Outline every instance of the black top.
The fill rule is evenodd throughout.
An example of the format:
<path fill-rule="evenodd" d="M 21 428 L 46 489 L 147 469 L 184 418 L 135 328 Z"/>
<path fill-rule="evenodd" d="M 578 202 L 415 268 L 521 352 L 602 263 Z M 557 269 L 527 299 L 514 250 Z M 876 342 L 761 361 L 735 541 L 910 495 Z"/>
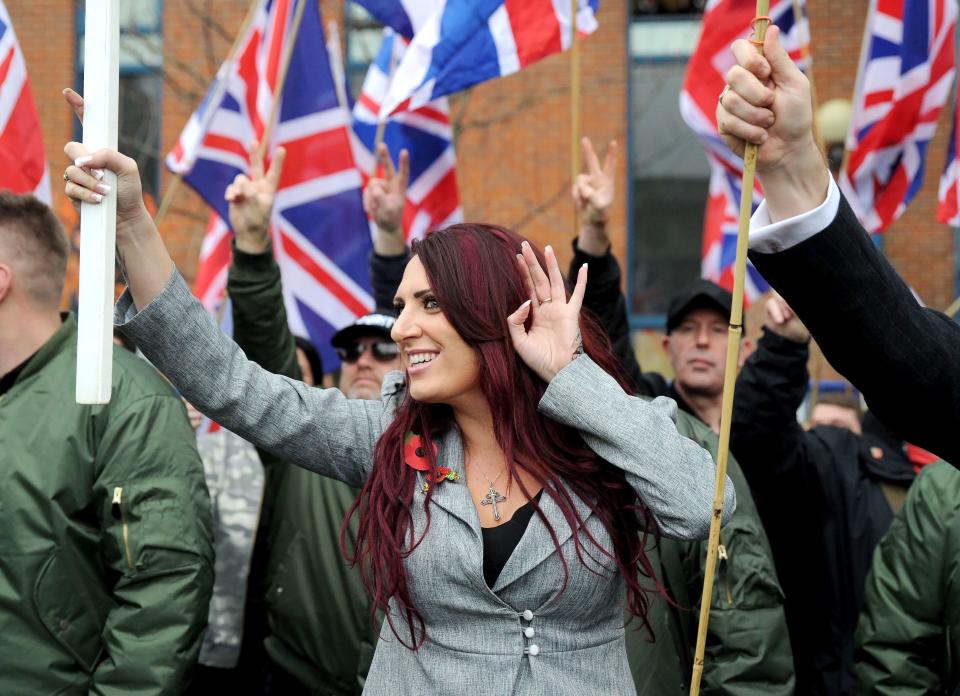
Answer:
<path fill-rule="evenodd" d="M 522 537 L 535 510 L 532 501 L 528 502 L 516 510 L 511 519 L 499 526 L 481 528 L 483 539 L 483 569 L 485 581 L 490 589 L 494 586 L 504 566 Z M 534 498 L 539 502 L 542 490 Z"/>

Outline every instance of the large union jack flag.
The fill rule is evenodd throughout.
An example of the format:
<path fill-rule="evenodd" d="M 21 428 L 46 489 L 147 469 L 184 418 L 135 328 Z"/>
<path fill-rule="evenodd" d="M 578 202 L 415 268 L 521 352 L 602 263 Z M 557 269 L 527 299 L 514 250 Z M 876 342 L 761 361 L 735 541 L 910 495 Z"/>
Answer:
<path fill-rule="evenodd" d="M 954 30 L 958 13 L 956 0 L 872 0 L 866 27 L 847 143 L 847 164 L 839 179 L 841 188 L 864 225 L 871 232 L 880 232 L 899 217 L 922 185 L 926 150 L 934 133 L 940 112 L 949 95 L 954 75 Z"/>
<path fill-rule="evenodd" d="M 718 97 L 726 83 L 726 73 L 735 63 L 729 46 L 736 40 L 750 36 L 755 7 L 753 0 L 711 0 L 706 7 L 698 44 L 689 62 L 680 98 L 680 111 L 684 120 L 705 147 L 711 171 L 708 200 L 706 205 L 702 243 L 702 276 L 732 291 L 743 165 L 742 160 L 729 151 L 718 132 L 715 113 Z M 803 0 L 797 5 L 800 12 L 798 19 L 792 0 L 774 0 L 768 14 L 781 31 L 781 41 L 793 60 L 803 69 L 809 69 L 809 29 Z M 745 299 L 751 302 L 770 287 L 752 265 L 748 264 L 745 291 Z M 757 207 L 762 197 L 762 190 L 757 182 L 753 194 L 753 209 Z"/>
<path fill-rule="evenodd" d="M 310 337 L 322 354 L 325 366 L 335 367 L 339 362 L 328 341 L 336 330 L 372 308 L 367 263 L 371 245 L 368 222 L 362 207 L 361 181 L 351 146 L 349 105 L 341 102 L 325 46 L 318 4 L 312 0 L 300 0 L 306 4 L 291 55 L 276 126 L 270 136 L 269 152 L 282 145 L 288 153 L 276 200 L 271 231 L 273 246 L 282 274 L 287 313 L 293 333 Z M 270 116 L 284 53 L 290 37 L 298 0 L 262 0 L 235 53 L 222 66 L 215 81 L 166 160 L 169 168 L 182 175 L 214 211 L 203 246 L 195 291 L 209 307 L 215 307 L 223 296 L 230 255 L 231 236 L 224 192 L 235 176 L 248 170 L 250 144 L 263 138 Z"/>
<path fill-rule="evenodd" d="M 394 159 L 403 148 L 410 154 L 410 176 L 403 222 L 404 233 L 408 239 L 421 237 L 429 231 L 462 221 L 463 216 L 457 188 L 456 163 L 448 105 L 444 97 L 414 111 L 399 112 L 390 117 L 383 130 L 382 138 Z M 374 151 L 380 106 L 389 86 L 391 71 L 402 58 L 408 42 L 389 28 L 384 30 L 382 46 L 369 69 L 353 112 L 353 127 L 357 144 L 356 159 L 365 180 L 374 174 L 377 165 Z"/>
<path fill-rule="evenodd" d="M 436 99 L 490 79 L 514 73 L 543 58 L 569 48 L 571 41 L 571 3 L 563 0 L 445 0 L 417 31 L 409 48 L 394 75 L 389 92 L 382 105 L 382 116 L 404 109 L 416 109 Z M 591 34 L 597 27 L 595 15 L 600 0 L 578 0 L 577 29 L 580 34 Z"/>
<path fill-rule="evenodd" d="M 50 181 L 39 120 L 34 103 L 23 56 L 5 5 L 0 0 L 0 188 L 9 190 L 15 193 L 32 193 L 49 205 L 51 199 Z"/>

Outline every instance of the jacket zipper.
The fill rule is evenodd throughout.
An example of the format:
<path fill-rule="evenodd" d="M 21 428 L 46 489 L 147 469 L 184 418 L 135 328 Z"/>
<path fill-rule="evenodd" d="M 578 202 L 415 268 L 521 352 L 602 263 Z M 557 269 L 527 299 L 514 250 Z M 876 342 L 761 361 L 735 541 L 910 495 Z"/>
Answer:
<path fill-rule="evenodd" d="M 114 489 L 112 502 L 114 517 L 119 513 L 122 526 L 122 539 L 127 566 L 130 570 L 134 570 L 134 566 L 129 543 L 129 530 L 127 518 L 122 502 L 123 487 L 115 487 Z"/>
<path fill-rule="evenodd" d="M 734 602 L 728 574 L 728 554 L 725 546 L 721 543 L 718 547 L 719 566 L 718 573 L 725 591 L 728 605 L 733 606 Z"/>

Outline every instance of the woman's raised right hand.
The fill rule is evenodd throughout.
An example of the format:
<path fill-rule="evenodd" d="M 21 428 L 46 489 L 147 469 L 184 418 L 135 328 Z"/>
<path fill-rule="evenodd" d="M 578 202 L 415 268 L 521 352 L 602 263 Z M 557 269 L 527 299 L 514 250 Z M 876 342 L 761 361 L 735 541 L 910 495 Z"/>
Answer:
<path fill-rule="evenodd" d="M 117 218 L 118 234 L 122 234 L 129 223 L 135 223 L 142 220 L 141 216 L 150 217 L 143 202 L 141 183 L 137 163 L 132 159 L 116 152 L 105 149 L 91 155 L 81 143 L 71 142 L 64 147 L 64 152 L 73 163 L 65 169 L 65 194 L 74 201 L 98 204 L 112 191 L 110 185 L 105 182 L 104 170 L 110 170 L 117 174 Z M 82 124 L 84 111 L 84 98 L 69 87 L 63 91 L 64 98 Z"/>
<path fill-rule="evenodd" d="M 104 170 L 108 170 L 116 173 L 117 229 L 118 236 L 122 235 L 126 229 L 151 218 L 143 200 L 140 177 L 136 161 L 113 150 L 102 149 L 90 154 L 81 143 L 69 142 L 64 148 L 64 152 L 73 163 L 66 168 L 65 173 L 66 177 L 65 194 L 73 200 L 96 204 L 101 203 L 105 196 L 112 194 L 111 186 L 105 182 Z"/>

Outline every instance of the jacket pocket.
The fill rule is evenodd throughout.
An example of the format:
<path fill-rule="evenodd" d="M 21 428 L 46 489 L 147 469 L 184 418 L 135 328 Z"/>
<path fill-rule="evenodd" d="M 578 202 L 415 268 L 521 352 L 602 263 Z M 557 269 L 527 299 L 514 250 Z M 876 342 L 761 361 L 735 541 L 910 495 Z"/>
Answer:
<path fill-rule="evenodd" d="M 184 489 L 191 481 L 159 478 L 113 482 L 107 488 L 107 508 L 103 518 L 111 546 L 108 551 L 112 564 L 119 560 L 118 570 L 128 574 L 148 570 L 158 562 L 169 563 L 168 551 L 176 551 L 196 554 L 202 546 L 198 540 L 197 515 L 190 509 L 197 504 Z"/>
<path fill-rule="evenodd" d="M 104 588 L 106 580 L 94 564 L 99 564 L 99 557 L 87 558 L 71 547 L 62 547 L 54 551 L 43 565 L 34 586 L 33 601 L 35 611 L 52 638 L 88 673 L 92 673 L 100 661 L 103 650 L 101 632 L 113 603 Z"/>

